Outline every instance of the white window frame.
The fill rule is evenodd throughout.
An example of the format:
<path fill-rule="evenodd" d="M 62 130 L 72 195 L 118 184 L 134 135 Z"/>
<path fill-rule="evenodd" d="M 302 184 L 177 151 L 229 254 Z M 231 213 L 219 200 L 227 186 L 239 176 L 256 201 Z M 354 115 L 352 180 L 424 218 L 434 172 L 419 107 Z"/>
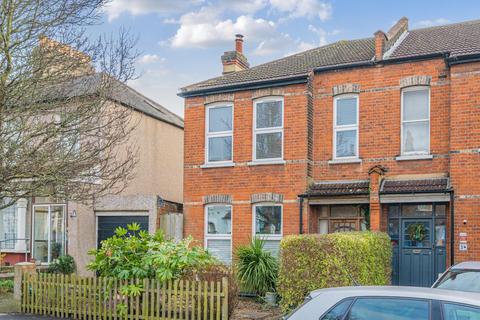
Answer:
<path fill-rule="evenodd" d="M 277 161 L 282 161 L 284 158 L 284 142 L 285 138 L 284 131 L 284 98 L 280 96 L 271 96 L 269 97 L 265 97 L 254 100 L 253 121 L 253 146 L 253 153 L 252 157 L 254 162 L 260 163 L 264 162 L 265 163 Z M 273 158 L 257 159 L 256 150 L 257 134 L 275 133 L 279 133 L 279 131 L 282 135 L 281 150 L 281 156 L 279 157 Z M 282 122 L 280 127 L 257 128 L 257 123 L 256 119 L 257 113 L 257 104 L 267 102 L 281 102 L 281 110 Z"/>
<path fill-rule="evenodd" d="M 35 244 L 35 207 L 48 207 L 48 217 L 47 215 L 48 227 L 47 243 L 48 251 L 48 259 L 47 263 L 41 262 L 42 265 L 47 265 L 51 263 L 51 215 L 52 207 L 63 207 L 64 211 L 64 215 L 62 223 L 62 227 L 64 231 L 63 239 L 63 243 L 64 253 L 66 254 L 68 253 L 67 246 L 67 236 L 66 221 L 68 212 L 66 204 L 47 203 L 43 204 L 36 204 L 32 206 L 32 220 L 31 231 L 32 229 L 31 238 L 31 256 L 34 257 L 35 255 L 34 249 L 35 247 L 34 242 Z"/>
<path fill-rule="evenodd" d="M 234 125 L 234 107 L 233 103 L 229 102 L 217 102 L 219 103 L 214 103 L 206 106 L 205 111 L 206 112 L 205 117 L 205 164 L 213 164 L 217 165 L 232 164 L 234 155 L 233 152 L 233 147 L 234 139 L 233 135 Z M 232 119 L 232 129 L 228 131 L 214 132 L 209 132 L 209 113 L 210 109 L 220 108 L 222 107 L 231 107 Z M 231 137 L 231 160 L 217 161 L 209 161 L 209 138 L 214 138 L 217 137 Z"/>
<path fill-rule="evenodd" d="M 262 202 L 260 203 L 254 204 L 252 207 L 252 233 L 254 236 L 264 240 L 281 240 L 283 237 L 284 219 L 283 204 L 271 202 Z M 258 207 L 262 207 L 264 206 L 277 206 L 281 208 L 281 227 L 280 234 L 257 234 L 256 231 L 256 208 Z"/>
<path fill-rule="evenodd" d="M 431 91 L 429 86 L 413 86 L 411 87 L 403 88 L 401 94 L 401 142 L 400 140 L 401 146 L 401 155 L 430 155 L 430 149 L 431 131 L 430 133 L 431 126 L 430 121 L 431 117 L 430 112 L 430 97 Z M 404 152 L 404 123 L 428 122 L 428 142 L 426 151 L 418 151 Z M 404 120 L 404 93 L 414 91 L 425 91 L 426 89 L 428 96 L 427 94 L 428 100 L 427 107 L 428 119 L 412 120 Z"/>
<path fill-rule="evenodd" d="M 359 159 L 359 94 L 342 94 L 334 97 L 333 124 L 333 160 L 355 159 Z M 350 99 L 355 97 L 356 101 L 356 123 L 351 125 L 337 125 L 337 104 L 338 100 L 346 99 Z M 344 131 L 351 131 L 356 130 L 356 148 L 354 156 L 349 156 L 337 157 L 337 132 Z"/>
<path fill-rule="evenodd" d="M 231 204 L 221 203 L 211 203 L 204 206 L 204 248 L 208 250 L 208 240 L 230 240 L 230 260 L 233 261 L 233 253 L 232 255 L 233 247 L 233 207 Z M 230 208 L 231 216 L 231 221 L 230 228 L 231 226 L 230 234 L 208 234 L 208 208 L 216 206 L 222 206 Z"/>

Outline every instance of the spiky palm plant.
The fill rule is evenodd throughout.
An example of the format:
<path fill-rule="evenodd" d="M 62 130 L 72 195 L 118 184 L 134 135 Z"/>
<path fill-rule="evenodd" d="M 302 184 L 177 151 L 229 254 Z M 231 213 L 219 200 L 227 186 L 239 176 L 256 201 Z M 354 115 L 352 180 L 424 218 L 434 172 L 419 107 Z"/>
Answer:
<path fill-rule="evenodd" d="M 238 247 L 236 251 L 236 258 L 237 276 L 241 285 L 241 289 L 248 292 L 255 293 L 259 295 L 263 295 L 267 292 L 274 291 L 278 273 L 278 263 L 277 258 L 273 256 L 270 252 L 264 250 L 264 240 L 254 237 L 248 245 Z"/>

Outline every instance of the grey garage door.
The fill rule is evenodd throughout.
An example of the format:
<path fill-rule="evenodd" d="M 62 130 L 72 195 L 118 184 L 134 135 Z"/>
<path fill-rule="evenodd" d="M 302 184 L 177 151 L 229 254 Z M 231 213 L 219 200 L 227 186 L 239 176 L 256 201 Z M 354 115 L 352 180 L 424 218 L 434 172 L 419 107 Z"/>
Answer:
<path fill-rule="evenodd" d="M 133 223 L 139 223 L 141 230 L 148 231 L 149 227 L 148 216 L 121 216 L 98 216 L 98 227 L 97 248 L 99 248 L 102 241 L 114 235 L 115 229 L 119 227 L 127 228 L 127 225 Z"/>

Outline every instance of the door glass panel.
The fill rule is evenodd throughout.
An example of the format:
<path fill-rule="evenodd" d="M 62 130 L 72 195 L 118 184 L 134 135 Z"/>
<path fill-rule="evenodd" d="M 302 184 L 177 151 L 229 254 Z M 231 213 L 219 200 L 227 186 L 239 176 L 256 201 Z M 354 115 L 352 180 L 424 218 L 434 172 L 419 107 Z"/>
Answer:
<path fill-rule="evenodd" d="M 353 305 L 347 318 L 350 320 L 385 320 L 389 319 L 402 320 L 409 320 L 413 319 L 420 320 L 426 320 L 430 319 L 429 314 L 429 302 L 425 300 L 402 299 L 394 298 L 359 298 Z"/>
<path fill-rule="evenodd" d="M 399 237 L 399 220 L 397 219 L 391 219 L 389 220 L 388 231 L 389 235 L 392 241 L 392 244 L 397 245 L 398 245 Z"/>
<path fill-rule="evenodd" d="M 414 216 L 418 217 L 419 216 L 431 216 L 433 207 L 432 204 L 420 204 L 416 205 L 402 205 L 402 215 L 405 217 Z"/>
<path fill-rule="evenodd" d="M 409 247 L 424 247 L 426 248 L 431 246 L 430 241 L 430 221 L 406 221 L 403 228 L 404 246 Z"/>
<path fill-rule="evenodd" d="M 446 214 L 446 206 L 447 208 L 446 204 L 442 204 L 440 205 L 435 205 L 435 215 L 438 216 L 445 216 Z"/>
<path fill-rule="evenodd" d="M 33 229 L 34 237 L 33 249 L 34 251 L 34 259 L 41 262 L 48 263 L 48 231 L 49 227 L 48 220 L 48 206 L 38 206 L 34 208 L 34 231 Z"/>
<path fill-rule="evenodd" d="M 441 247 L 446 245 L 446 223 L 445 219 L 436 219 L 435 222 L 435 246 L 439 247 L 440 246 Z"/>
<path fill-rule="evenodd" d="M 391 217 L 398 217 L 400 214 L 400 206 L 398 205 L 389 205 L 388 208 L 388 215 Z"/>
<path fill-rule="evenodd" d="M 57 258 L 62 255 L 64 255 L 65 250 L 64 245 L 65 230 L 64 229 L 65 226 L 64 221 L 65 217 L 64 206 L 51 206 L 50 229 L 51 236 L 50 238 L 51 244 L 50 242 L 51 250 L 51 257 L 50 261 Z"/>
<path fill-rule="evenodd" d="M 454 304 L 444 303 L 444 320 L 480 320 L 480 308 Z"/>

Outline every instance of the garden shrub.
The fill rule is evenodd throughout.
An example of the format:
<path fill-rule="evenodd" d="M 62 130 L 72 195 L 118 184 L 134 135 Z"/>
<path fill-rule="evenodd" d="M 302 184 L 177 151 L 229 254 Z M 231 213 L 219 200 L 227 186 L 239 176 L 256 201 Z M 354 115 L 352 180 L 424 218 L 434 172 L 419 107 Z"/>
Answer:
<path fill-rule="evenodd" d="M 161 232 L 152 235 L 145 231 L 140 231 L 140 226 L 134 223 L 125 228 L 117 228 L 114 236 L 103 241 L 99 250 L 92 250 L 88 253 L 94 256 L 94 260 L 87 265 L 87 269 L 97 272 L 98 276 L 111 277 L 124 280 L 149 278 L 163 281 L 180 278 L 186 270 L 200 270 L 216 262 L 214 258 L 202 248 L 197 246 L 193 246 L 193 238 L 187 238 L 177 242 L 166 240 Z"/>
<path fill-rule="evenodd" d="M 287 236 L 281 242 L 281 255 L 280 268 L 277 289 L 281 297 L 281 306 L 283 311 L 287 311 L 299 305 L 310 291 L 322 288 L 358 285 L 386 285 L 390 283 L 391 267 L 391 245 L 389 236 L 383 232 L 359 232 L 337 233 L 325 235 L 307 235 Z"/>
<path fill-rule="evenodd" d="M 251 240 L 250 244 L 238 247 L 236 251 L 236 270 L 242 291 L 263 295 L 267 292 L 275 291 L 275 285 L 278 274 L 278 260 L 269 252 L 264 249 L 264 240 L 257 238 Z"/>
<path fill-rule="evenodd" d="M 14 282 L 13 280 L 9 279 L 2 279 L 4 280 L 0 280 L 0 294 L 6 293 L 9 292 L 13 292 Z"/>
<path fill-rule="evenodd" d="M 47 272 L 52 273 L 69 275 L 75 272 L 76 268 L 75 262 L 73 257 L 69 255 L 63 255 L 55 259 L 50 263 L 48 267 Z"/>

